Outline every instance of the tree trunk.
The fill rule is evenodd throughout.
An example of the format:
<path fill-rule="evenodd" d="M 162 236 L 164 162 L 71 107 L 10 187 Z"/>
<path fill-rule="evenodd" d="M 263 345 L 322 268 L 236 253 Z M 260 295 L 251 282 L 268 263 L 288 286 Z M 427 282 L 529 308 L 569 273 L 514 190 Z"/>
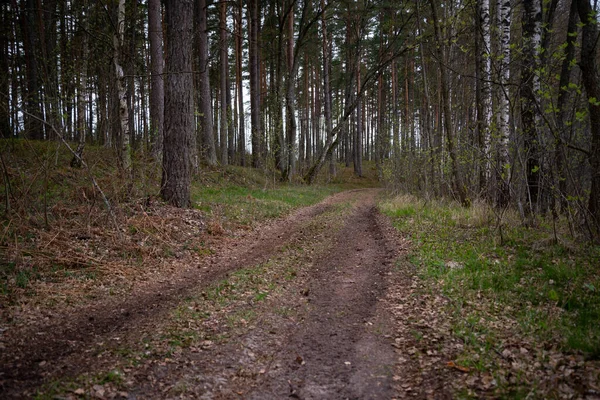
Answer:
<path fill-rule="evenodd" d="M 588 208 L 594 220 L 596 233 L 600 237 L 600 71 L 597 64 L 598 54 L 598 42 L 599 32 L 597 19 L 597 15 L 589 0 L 575 0 L 577 4 L 580 19 L 583 25 L 582 30 L 581 55 L 580 66 L 582 73 L 582 77 L 588 101 L 588 105 L 590 120 L 591 142 L 589 153 L 589 159 L 591 170 L 591 184 L 589 202 Z"/>
<path fill-rule="evenodd" d="M 194 115 L 192 65 L 192 32 L 193 0 L 166 0 L 165 5 L 167 28 L 167 54 L 165 96 L 165 112 L 163 164 L 163 171 L 161 187 L 161 196 L 168 203 L 177 207 L 190 207 L 190 190 L 192 166 L 192 149 L 194 130 Z"/>
<path fill-rule="evenodd" d="M 113 44 L 114 48 L 113 61 L 115 72 L 119 109 L 120 135 L 120 158 L 121 166 L 127 175 L 131 173 L 130 135 L 129 128 L 129 112 L 127 102 L 127 94 L 125 88 L 125 79 L 123 69 L 121 63 L 122 48 L 124 41 L 125 13 L 125 0 L 119 0 L 117 12 L 117 21 L 116 30 L 113 36 Z"/>
<path fill-rule="evenodd" d="M 565 57 L 562 63 L 559 84 L 559 93 L 557 101 L 557 131 L 555 141 L 555 160 L 556 166 L 558 194 L 561 211 L 565 210 L 567 206 L 566 195 L 567 197 L 567 183 L 565 167 L 565 152 L 564 141 L 567 132 L 571 129 L 567 123 L 569 111 L 567 103 L 570 97 L 570 91 L 569 86 L 573 62 L 575 59 L 575 51 L 578 29 L 577 25 L 578 19 L 577 0 L 572 0 L 570 8 L 566 39 Z"/>
<path fill-rule="evenodd" d="M 228 63 L 227 34 L 226 18 L 227 14 L 227 9 L 225 0 L 219 3 L 219 47 L 220 61 L 219 65 L 220 69 L 219 77 L 220 87 L 220 122 L 219 126 L 220 138 L 220 160 L 222 165 L 228 165 L 228 151 L 227 146 L 228 142 L 227 137 L 228 133 L 227 100 L 227 85 Z"/>
<path fill-rule="evenodd" d="M 59 105 L 58 80 L 58 61 L 56 56 L 57 44 L 57 0 L 45 0 L 42 5 L 38 0 L 37 24 L 39 33 L 41 55 L 40 59 L 42 76 L 44 89 L 43 92 L 43 101 L 45 109 L 45 118 L 51 126 L 61 128 Z M 52 139 L 56 136 L 51 129 L 46 129 L 46 139 Z M 83 24 L 90 24 L 86 20 Z"/>
<path fill-rule="evenodd" d="M 136 28 L 138 1 L 130 2 L 126 11 L 129 22 L 127 28 L 127 33 L 126 35 L 129 48 L 127 52 L 127 56 L 123 57 L 122 62 L 126 62 L 125 71 L 127 85 L 125 89 L 129 114 L 128 123 L 129 121 L 130 145 L 131 149 L 136 149 L 138 148 L 135 119 L 135 104 L 136 100 L 135 79 L 136 39 Z"/>
<path fill-rule="evenodd" d="M 89 48 L 88 41 L 89 19 L 89 12 L 87 0 L 83 0 L 81 5 L 82 9 L 79 17 L 82 24 L 83 24 L 79 62 L 79 79 L 77 91 L 77 122 L 76 127 L 78 139 L 78 145 L 75 154 L 70 163 L 71 167 L 81 167 L 81 161 L 86 141 L 86 136 L 87 128 L 85 119 L 86 109 L 86 104 L 88 95 L 87 86 L 87 79 Z"/>
<path fill-rule="evenodd" d="M 261 110 L 260 91 L 260 75 L 258 55 L 258 0 L 249 0 L 248 8 L 249 18 L 249 58 L 250 80 L 251 114 L 251 134 L 252 156 L 252 166 L 258 168 L 262 166 L 261 133 L 261 127 L 260 114 Z"/>
<path fill-rule="evenodd" d="M 477 68 L 476 72 L 478 76 L 476 92 L 477 101 L 477 123 L 478 145 L 480 154 L 479 171 L 479 185 L 480 193 L 485 195 L 488 180 L 490 173 L 490 132 L 492 101 L 490 82 L 491 82 L 491 52 L 490 15 L 490 5 L 489 0 L 477 0 L 477 6 L 476 25 L 478 29 L 476 41 L 478 46 L 476 58 L 477 64 Z"/>
<path fill-rule="evenodd" d="M 360 96 L 357 100 L 356 117 L 356 135 L 355 156 L 354 173 L 359 177 L 363 177 L 363 122 L 362 99 Z M 356 87 L 359 88 L 361 87 L 361 69 L 360 54 L 359 56 L 359 60 L 356 67 L 357 68 L 356 75 L 357 83 Z"/>
<path fill-rule="evenodd" d="M 510 75 L 509 65 L 510 63 L 510 37 L 511 15 L 511 4 L 510 0 L 498 0 L 497 5 L 497 15 L 499 31 L 499 39 L 498 50 L 500 54 L 500 60 L 498 68 L 499 94 L 498 98 L 499 106 L 498 125 L 499 135 L 498 156 L 495 170 L 496 174 L 497 193 L 496 194 L 496 204 L 501 207 L 509 203 L 510 195 L 511 167 L 509 161 L 509 146 L 510 128 L 509 124 L 510 110 L 508 87 Z"/>
<path fill-rule="evenodd" d="M 235 37 L 236 51 L 236 86 L 238 93 L 239 126 L 238 131 L 239 138 L 238 141 L 238 148 L 241 166 L 246 166 L 246 146 L 245 123 L 245 115 L 243 95 L 242 64 L 242 20 L 243 0 L 239 0 L 237 13 L 235 18 L 236 24 L 236 33 Z"/>
<path fill-rule="evenodd" d="M 232 104 L 231 85 L 231 80 L 229 74 L 227 74 L 226 85 L 226 98 L 227 110 L 228 132 L 227 136 L 228 160 L 229 164 L 233 164 L 236 162 L 235 157 L 236 157 L 235 140 L 235 125 L 234 121 L 235 117 L 233 114 Z"/>
<path fill-rule="evenodd" d="M 163 36 L 161 12 L 161 4 L 160 0 L 148 0 L 148 25 L 151 59 L 151 84 L 150 107 L 150 123 L 152 150 L 155 159 L 159 160 L 162 155 L 164 131 L 164 83 L 163 74 L 164 66 L 163 43 Z"/>
<path fill-rule="evenodd" d="M 40 140 L 44 139 L 44 128 L 41 122 L 43 116 L 40 98 L 40 85 L 38 65 L 39 55 L 39 38 L 35 30 L 36 24 L 35 25 L 36 0 L 27 0 L 22 2 L 25 8 L 21 12 L 20 19 L 23 38 L 23 45 L 25 58 L 27 91 L 24 97 L 24 101 L 26 114 L 24 116 L 25 128 L 25 132 L 30 138 Z"/>
<path fill-rule="evenodd" d="M 286 22 L 287 32 L 287 65 L 286 94 L 286 124 L 287 154 L 288 158 L 286 172 L 286 177 L 289 181 L 296 175 L 296 136 L 297 134 L 295 100 L 295 84 L 297 72 L 297 60 L 295 60 L 294 31 L 294 0 L 288 6 L 288 17 Z"/>
<path fill-rule="evenodd" d="M 202 140 L 203 156 L 207 164 L 211 166 L 217 165 L 217 159 L 215 142 L 213 128 L 213 116 L 211 98 L 210 80 L 209 76 L 207 22 L 206 9 L 207 7 L 206 0 L 198 0 L 196 11 L 196 15 L 198 27 L 198 50 L 200 90 L 199 102 L 200 118 L 200 122 L 202 133 Z"/>
<path fill-rule="evenodd" d="M 440 86 L 444 120 L 444 126 L 447 144 L 451 162 L 451 166 L 455 189 L 461 204 L 467 206 L 469 203 L 458 165 L 458 158 L 455 146 L 455 140 L 450 109 L 449 90 L 445 66 L 441 66 L 440 70 L 441 88 Z M 437 54 L 441 64 L 446 62 L 445 54 L 441 31 L 439 24 L 435 0 L 430 0 L 430 2 L 437 46 Z"/>
<path fill-rule="evenodd" d="M 542 173 L 539 150 L 540 137 L 538 131 L 541 121 L 538 109 L 539 102 L 538 95 L 540 87 L 540 79 L 537 72 L 539 65 L 539 49 L 541 45 L 542 16 L 541 3 L 537 0 L 524 0 L 524 23 L 523 34 L 524 46 L 523 50 L 524 56 L 524 65 L 521 74 L 521 114 L 524 142 L 524 149 L 526 160 L 526 176 L 529 195 L 527 198 L 530 212 L 534 212 L 539 202 L 541 178 Z"/>
<path fill-rule="evenodd" d="M 327 29 L 326 17 L 324 12 L 321 17 L 322 38 L 323 70 L 323 82 L 324 112 L 326 135 L 330 135 L 332 128 L 332 99 L 330 83 L 330 78 L 331 70 L 330 63 L 331 55 L 329 47 L 329 37 Z M 330 165 L 329 170 L 331 176 L 335 176 L 336 172 L 336 168 L 335 156 L 332 156 L 330 160 Z M 325 0 L 320 0 L 321 9 L 325 10 Z"/>
<path fill-rule="evenodd" d="M 280 9 L 285 4 L 273 3 L 270 12 L 270 18 L 274 20 L 277 13 L 280 33 L 277 37 L 277 41 L 273 41 L 271 45 L 274 50 L 277 54 L 275 63 L 271 63 L 271 68 L 274 69 L 274 83 L 271 84 L 271 95 L 274 102 L 274 107 L 272 128 L 272 141 L 273 139 L 272 149 L 275 159 L 275 167 L 281 172 L 284 179 L 287 175 L 287 163 L 283 116 L 282 101 L 282 90 L 284 71 L 284 55 L 283 40 L 284 42 L 283 28 L 285 24 L 283 13 Z M 279 7 L 276 13 L 275 7 Z"/>
<path fill-rule="evenodd" d="M 8 138 L 12 137 L 12 130 L 10 118 L 9 83 L 9 38 L 11 35 L 11 20 L 9 12 L 3 3 L 0 7 L 0 93 L 0 138 Z"/>

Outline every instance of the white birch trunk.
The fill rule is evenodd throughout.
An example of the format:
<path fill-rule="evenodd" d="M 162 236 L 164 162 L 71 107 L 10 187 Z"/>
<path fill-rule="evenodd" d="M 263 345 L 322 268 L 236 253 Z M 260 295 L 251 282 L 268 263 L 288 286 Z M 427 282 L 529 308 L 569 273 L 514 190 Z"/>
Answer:
<path fill-rule="evenodd" d="M 483 139 L 483 156 L 484 162 L 483 169 L 487 181 L 490 177 L 490 128 L 492 116 L 492 98 L 490 82 L 491 82 L 491 59 L 490 8 L 490 4 L 489 0 L 478 0 L 478 16 L 480 23 L 481 46 L 478 57 L 480 58 L 481 66 L 480 76 L 481 82 L 481 105 L 482 115 L 480 116 Z"/>
<path fill-rule="evenodd" d="M 498 125 L 500 140 L 499 140 L 497 172 L 501 174 L 499 181 L 510 182 L 509 154 L 510 120 L 510 108 L 508 88 L 508 84 L 510 77 L 510 39 L 511 17 L 511 0 L 497 0 L 497 19 L 499 34 L 499 43 L 498 50 L 500 54 L 499 71 L 499 79 L 500 89 L 499 102 Z M 507 188 L 501 185 L 501 194 L 507 195 Z"/>
<path fill-rule="evenodd" d="M 129 124 L 129 114 L 127 102 L 127 97 L 125 89 L 124 74 L 120 58 L 122 45 L 124 40 L 125 8 L 125 0 L 119 0 L 116 30 L 113 37 L 113 46 L 114 48 L 113 61 L 115 69 L 117 88 L 119 101 L 119 114 L 121 137 L 121 150 L 120 152 L 122 167 L 128 174 L 131 170 L 130 139 Z"/>

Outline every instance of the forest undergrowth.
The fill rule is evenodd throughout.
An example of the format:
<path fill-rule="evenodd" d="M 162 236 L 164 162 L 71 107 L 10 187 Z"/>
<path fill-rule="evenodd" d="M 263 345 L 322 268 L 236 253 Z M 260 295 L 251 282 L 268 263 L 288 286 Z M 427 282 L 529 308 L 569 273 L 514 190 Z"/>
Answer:
<path fill-rule="evenodd" d="M 159 196 L 160 172 L 158 164 L 149 156 L 134 157 L 133 177 L 125 176 L 119 168 L 114 150 L 101 147 L 88 147 L 84 157 L 90 170 L 70 166 L 72 155 L 62 143 L 24 140 L 1 140 L 0 145 L 1 164 L 0 299 L 0 320 L 10 322 L 18 310 L 52 307 L 62 304 L 77 304 L 103 296 L 127 293 L 134 281 L 145 281 L 169 266 L 173 260 L 204 257 L 211 252 L 211 245 L 230 231 L 249 229 L 270 219 L 282 216 L 300 207 L 313 204 L 338 191 L 357 187 L 378 185 L 372 178 L 354 178 L 350 169 L 341 167 L 338 176 L 332 179 L 323 174 L 322 183 L 316 185 L 282 184 L 272 171 L 229 166 L 216 168 L 200 167 L 194 177 L 191 188 L 193 209 L 180 209 L 164 204 Z"/>
<path fill-rule="evenodd" d="M 449 202 L 422 199 L 406 194 L 388 198 L 380 204 L 381 210 L 392 218 L 396 229 L 411 241 L 410 262 L 416 266 L 418 279 L 423 280 L 426 291 L 441 292 L 448 300 L 445 311 L 451 320 L 452 334 L 461 340 L 461 353 L 452 366 L 465 372 L 462 394 L 466 397 L 492 393 L 495 398 L 597 398 L 600 392 L 600 280 L 597 269 L 600 264 L 600 246 L 571 237 L 566 223 L 553 224 L 541 218 L 537 220 L 535 227 L 524 227 L 517 213 L 507 212 L 502 218 L 502 238 L 499 232 L 496 216 L 488 205 L 479 202 L 468 208 Z"/>
<path fill-rule="evenodd" d="M 1 165 L 0 298 L 0 336 L 8 325 L 22 325 L 53 318 L 53 310 L 85 304 L 103 298 L 128 294 L 135 284 L 165 278 L 165 274 L 211 254 L 216 243 L 235 239 L 231 233 L 247 230 L 342 190 L 378 185 L 374 165 L 366 162 L 366 178 L 355 178 L 351 169 L 339 164 L 338 176 L 332 179 L 324 172 L 318 185 L 282 184 L 275 172 L 241 167 L 200 168 L 192 184 L 193 209 L 180 209 L 165 205 L 158 197 L 160 181 L 158 165 L 150 158 L 134 158 L 134 175 L 128 178 L 120 173 L 113 150 L 97 147 L 87 148 L 85 158 L 90 170 L 70 167 L 71 154 L 59 143 L 4 139 L 0 144 Z M 410 195 L 388 196 L 380 202 L 380 209 L 391 218 L 401 235 L 411 242 L 409 260 L 416 268 L 420 291 L 445 297 L 443 314 L 450 319 L 452 337 L 460 342 L 460 355 L 444 367 L 463 372 L 456 394 L 460 397 L 553 398 L 594 398 L 600 396 L 600 278 L 596 270 L 600 264 L 600 247 L 572 236 L 566 220 L 555 224 L 542 218 L 526 228 L 517 214 L 509 210 L 503 215 L 501 236 L 496 215 L 486 204 L 477 202 L 467 209 L 451 202 L 421 199 Z M 238 317 L 246 321 L 252 317 L 251 313 Z M 223 290 L 216 285 L 217 296 Z"/>

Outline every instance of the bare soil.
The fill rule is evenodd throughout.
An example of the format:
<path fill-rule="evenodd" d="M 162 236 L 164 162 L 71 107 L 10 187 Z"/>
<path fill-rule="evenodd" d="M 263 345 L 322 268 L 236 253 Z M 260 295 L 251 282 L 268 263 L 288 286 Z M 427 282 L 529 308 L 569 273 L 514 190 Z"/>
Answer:
<path fill-rule="evenodd" d="M 406 244 L 374 206 L 378 190 L 367 189 L 337 194 L 314 206 L 302 209 L 287 217 L 252 230 L 221 237 L 212 244 L 212 255 L 199 259 L 181 259 L 157 278 L 133 284 L 129 294 L 103 297 L 80 306 L 54 310 L 51 317 L 25 324 L 13 323 L 0 335 L 0 398 L 28 398 L 36 394 L 66 398 L 216 398 L 278 399 L 285 398 L 314 399 L 386 399 L 408 396 L 426 398 L 438 393 L 447 396 L 444 381 L 452 378 L 452 371 L 445 367 L 420 376 L 429 364 L 406 366 L 407 359 L 418 359 L 409 327 L 412 322 L 424 320 L 417 313 L 435 315 L 435 311 L 408 308 L 399 314 L 398 309 L 411 304 L 412 298 L 402 297 L 404 293 L 414 293 L 410 264 L 401 261 Z M 437 365 L 445 365 L 449 355 L 437 354 Z M 444 351 L 443 339 L 433 336 L 436 348 Z M 431 344 L 426 336 L 423 347 Z"/>

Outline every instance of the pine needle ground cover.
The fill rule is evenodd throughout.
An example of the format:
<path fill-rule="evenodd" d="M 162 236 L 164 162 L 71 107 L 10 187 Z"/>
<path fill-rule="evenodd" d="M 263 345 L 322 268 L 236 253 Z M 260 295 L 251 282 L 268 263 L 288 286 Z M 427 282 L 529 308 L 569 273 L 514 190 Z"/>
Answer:
<path fill-rule="evenodd" d="M 484 204 L 476 204 L 467 209 L 455 204 L 422 200 L 406 194 L 381 201 L 380 208 L 393 219 L 396 228 L 411 241 L 410 262 L 416 267 L 418 279 L 431 293 L 442 293 L 448 300 L 444 311 L 451 321 L 451 335 L 460 340 L 460 351 L 457 359 L 447 360 L 449 367 L 461 371 L 460 377 L 464 385 L 458 397 L 489 396 L 511 398 L 562 398 L 582 397 L 600 394 L 600 277 L 598 273 L 600 262 L 600 247 L 570 239 L 567 232 L 560 232 L 556 243 L 552 228 L 540 220 L 535 228 L 524 228 L 516 215 L 505 214 L 502 221 L 503 235 L 500 239 L 495 213 Z"/>

